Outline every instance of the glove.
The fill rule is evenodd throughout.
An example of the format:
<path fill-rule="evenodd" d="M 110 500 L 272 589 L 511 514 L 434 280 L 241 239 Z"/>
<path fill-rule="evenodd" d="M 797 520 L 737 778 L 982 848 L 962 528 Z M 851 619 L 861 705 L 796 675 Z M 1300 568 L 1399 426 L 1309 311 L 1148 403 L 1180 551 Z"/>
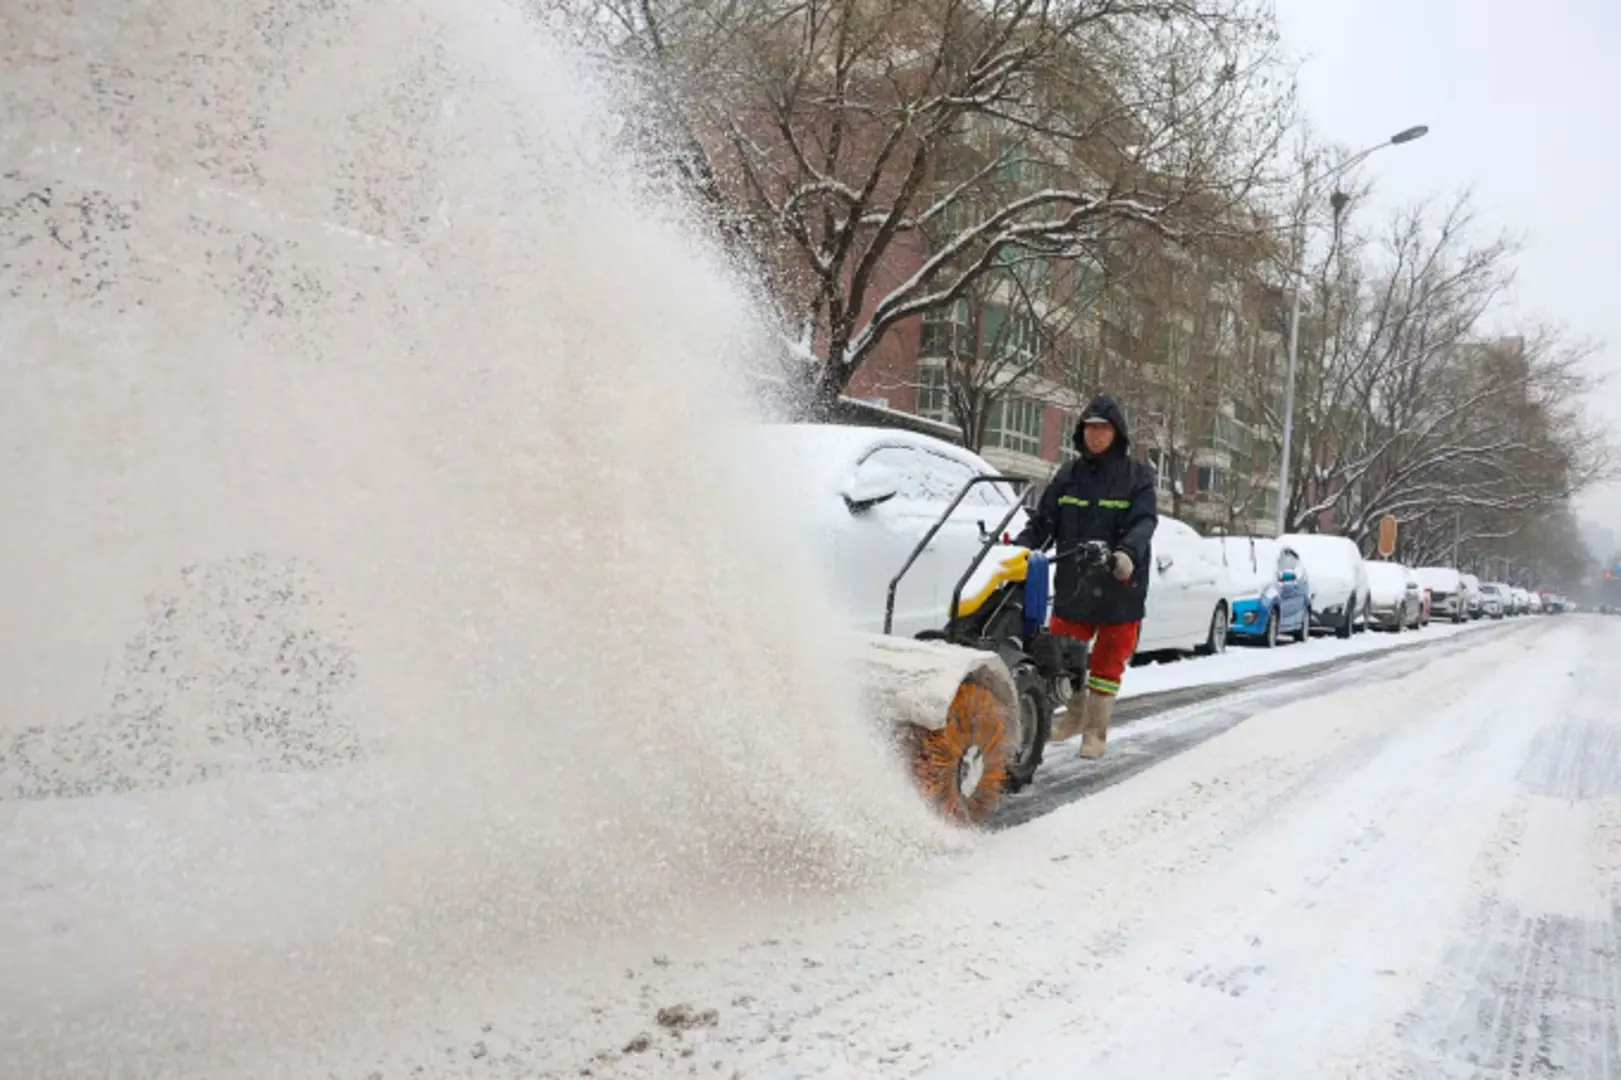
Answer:
<path fill-rule="evenodd" d="M 1129 554 L 1123 551 L 1114 551 L 1111 556 L 1110 565 L 1111 572 L 1118 582 L 1124 583 L 1130 580 L 1134 569 L 1134 563 Z"/>

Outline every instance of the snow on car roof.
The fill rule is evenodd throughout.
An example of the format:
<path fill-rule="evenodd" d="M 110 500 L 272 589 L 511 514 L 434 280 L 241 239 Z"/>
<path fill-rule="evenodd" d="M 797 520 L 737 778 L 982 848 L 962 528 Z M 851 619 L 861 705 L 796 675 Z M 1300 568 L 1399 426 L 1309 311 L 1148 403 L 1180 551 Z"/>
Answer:
<path fill-rule="evenodd" d="M 979 455 L 947 441 L 926 435 L 898 429 L 867 426 L 795 422 L 762 424 L 760 430 L 766 452 L 779 462 L 804 470 L 806 478 L 823 489 L 836 487 L 867 452 L 881 446 L 902 446 L 938 454 L 952 459 L 981 474 L 996 474 L 1001 472 Z"/>
<path fill-rule="evenodd" d="M 1278 559 L 1283 547 L 1275 540 L 1263 537 L 1225 537 L 1210 538 L 1215 542 L 1235 585 L 1240 588 L 1258 588 L 1276 578 Z"/>
<path fill-rule="evenodd" d="M 1347 537 L 1334 534 L 1287 534 L 1277 539 L 1302 557 L 1309 558 L 1314 555 L 1319 559 L 1330 556 L 1350 562 L 1353 558 L 1360 558 L 1360 552 L 1355 543 Z"/>
<path fill-rule="evenodd" d="M 1371 591 L 1381 595 L 1399 595 L 1405 591 L 1407 582 L 1408 568 L 1398 563 L 1374 560 L 1366 562 L 1366 570 Z"/>

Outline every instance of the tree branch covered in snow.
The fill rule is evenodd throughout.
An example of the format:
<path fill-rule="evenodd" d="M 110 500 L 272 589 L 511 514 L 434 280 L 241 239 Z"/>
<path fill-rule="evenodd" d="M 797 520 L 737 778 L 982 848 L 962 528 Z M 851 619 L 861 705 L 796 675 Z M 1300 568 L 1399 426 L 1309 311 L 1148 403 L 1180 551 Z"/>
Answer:
<path fill-rule="evenodd" d="M 769 274 L 790 328 L 809 327 L 814 364 L 804 373 L 826 399 L 840 392 L 896 326 L 974 293 L 980 281 L 1003 275 L 1011 252 L 1059 263 L 1090 255 L 1123 225 L 1175 240 L 1221 222 L 1261 184 L 1292 110 L 1292 90 L 1277 74 L 1270 9 L 1258 0 L 890 0 L 801 0 L 745 3 L 717 0 L 538 0 L 572 7 L 605 47 L 639 65 L 659 99 L 656 114 L 677 169 Z"/>
<path fill-rule="evenodd" d="M 1469 535 L 1478 550 L 1496 546 L 1564 507 L 1572 495 L 1607 472 L 1611 460 L 1606 442 L 1585 418 L 1581 406 L 1592 387 L 1588 349 L 1548 329 L 1510 332 L 1494 327 L 1492 317 L 1512 280 L 1513 247 L 1503 240 L 1479 241 L 1467 196 L 1446 206 L 1423 205 L 1397 214 L 1378 234 L 1347 236 L 1327 261 L 1312 268 L 1301 329 L 1289 522 L 1293 528 L 1314 529 L 1321 524 L 1368 544 L 1386 514 L 1401 525 L 1403 555 L 1410 559 L 1436 558 Z"/>

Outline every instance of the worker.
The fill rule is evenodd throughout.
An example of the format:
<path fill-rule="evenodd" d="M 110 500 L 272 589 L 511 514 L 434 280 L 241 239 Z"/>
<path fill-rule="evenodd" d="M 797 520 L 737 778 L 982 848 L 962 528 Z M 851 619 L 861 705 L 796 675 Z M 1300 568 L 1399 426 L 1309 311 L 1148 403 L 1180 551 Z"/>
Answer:
<path fill-rule="evenodd" d="M 1055 721 L 1052 739 L 1058 741 L 1082 734 L 1081 757 L 1095 759 L 1104 755 L 1107 732 L 1126 664 L 1136 649 L 1148 588 L 1152 536 L 1158 521 L 1154 474 L 1148 465 L 1128 457 L 1129 437 L 1124 412 L 1111 396 L 1099 395 L 1085 407 L 1072 438 L 1080 456 L 1062 466 L 1041 496 L 1038 506 L 1014 543 L 1038 551 L 1052 544 L 1057 554 L 1050 631 L 1091 643 L 1087 682 L 1069 698 L 1065 715 Z M 1086 560 L 1073 553 L 1089 541 L 1100 541 L 1108 553 L 1100 560 Z"/>

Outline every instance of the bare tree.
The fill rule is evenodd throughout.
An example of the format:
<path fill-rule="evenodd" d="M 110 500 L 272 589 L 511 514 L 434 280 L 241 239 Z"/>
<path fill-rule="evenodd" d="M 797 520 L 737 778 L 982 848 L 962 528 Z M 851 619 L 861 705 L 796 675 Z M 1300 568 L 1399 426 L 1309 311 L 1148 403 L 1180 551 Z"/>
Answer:
<path fill-rule="evenodd" d="M 1444 208 L 1423 206 L 1398 214 L 1379 237 L 1348 237 L 1315 272 L 1314 303 L 1302 329 L 1295 425 L 1298 454 L 1288 498 L 1291 527 L 1311 530 L 1325 525 L 1366 544 L 1386 514 L 1399 521 L 1408 556 L 1428 561 L 1453 547 L 1483 553 L 1566 508 L 1570 497 L 1609 469 L 1607 444 L 1585 419 L 1581 406 L 1591 389 L 1586 350 L 1549 331 L 1512 335 L 1488 332 L 1488 320 L 1512 278 L 1512 246 L 1502 240 L 1476 243 L 1468 198 L 1462 197 Z"/>
<path fill-rule="evenodd" d="M 1262 178 L 1293 107 L 1288 86 L 1277 76 L 1270 10 L 1258 0 L 883 0 L 802 0 L 748 3 L 692 0 L 596 0 L 587 23 L 647 69 L 676 120 L 679 168 L 736 229 L 771 265 L 805 375 L 823 401 L 837 397 L 885 335 L 902 322 L 952 303 L 1005 264 L 1010 252 L 1062 261 L 1089 253 L 1124 222 L 1175 238 L 1192 234 L 1213 210 L 1241 205 Z"/>

